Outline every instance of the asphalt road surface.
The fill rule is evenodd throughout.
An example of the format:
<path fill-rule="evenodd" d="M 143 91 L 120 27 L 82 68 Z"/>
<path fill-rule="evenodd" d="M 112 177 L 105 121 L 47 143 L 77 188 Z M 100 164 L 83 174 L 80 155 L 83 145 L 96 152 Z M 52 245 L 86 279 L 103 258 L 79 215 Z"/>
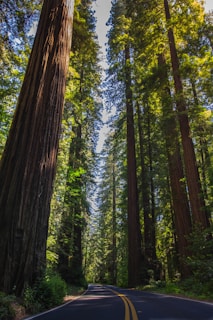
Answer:
<path fill-rule="evenodd" d="M 38 320 L 213 320 L 213 303 L 202 302 L 165 295 L 150 293 L 142 291 L 122 289 L 111 286 L 93 285 L 89 285 L 88 290 L 83 295 L 72 301 L 64 305 L 49 311 L 24 319 L 29 320 L 33 319 Z"/>

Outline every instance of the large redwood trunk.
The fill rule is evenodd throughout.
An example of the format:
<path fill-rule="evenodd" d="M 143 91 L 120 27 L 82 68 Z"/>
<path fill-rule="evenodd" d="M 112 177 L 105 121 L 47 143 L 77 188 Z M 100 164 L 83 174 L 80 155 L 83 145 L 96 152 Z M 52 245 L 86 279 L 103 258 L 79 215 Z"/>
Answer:
<path fill-rule="evenodd" d="M 183 148 L 183 155 L 188 188 L 191 209 L 194 222 L 200 225 L 205 228 L 209 226 L 209 221 L 205 209 L 205 204 L 201 188 L 200 180 L 196 159 L 193 142 L 191 137 L 189 121 L 183 89 L 179 66 L 179 62 L 173 30 L 169 27 L 168 31 L 168 35 L 170 50 L 171 59 L 173 74 L 176 96 L 176 102 L 180 129 Z M 164 5 L 165 9 L 166 19 L 169 24 L 171 18 L 169 9 L 168 0 L 164 0 Z"/>
<path fill-rule="evenodd" d="M 60 128 L 64 101 L 65 83 L 70 51 L 71 41 L 74 0 L 45 0 L 43 6 L 37 32 L 32 50 L 14 118 L 0 166 L 0 250 L 1 254 L 0 267 L 0 289 L 9 292 L 14 289 L 19 296 L 27 283 L 31 285 L 40 274 L 45 265 L 46 241 L 53 181 L 54 180 Z"/>

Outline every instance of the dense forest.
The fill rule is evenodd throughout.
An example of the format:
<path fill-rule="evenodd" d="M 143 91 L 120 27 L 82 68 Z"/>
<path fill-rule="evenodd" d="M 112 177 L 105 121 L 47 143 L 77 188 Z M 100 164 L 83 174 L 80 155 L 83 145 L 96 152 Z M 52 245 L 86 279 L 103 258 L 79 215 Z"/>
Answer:
<path fill-rule="evenodd" d="M 53 278 L 61 284 L 84 286 L 89 282 L 98 282 L 131 287 L 143 287 L 152 284 L 162 286 L 170 282 L 182 282 L 203 290 L 209 295 L 213 290 L 213 244 L 212 235 L 213 201 L 213 89 L 213 13 L 205 13 L 203 1 L 187 0 L 151 0 L 113 0 L 108 25 L 107 61 L 108 67 L 104 77 L 101 65 L 102 56 L 96 32 L 96 19 L 92 0 L 32 0 L 0 1 L 0 68 L 1 72 L 0 87 L 0 236 L 0 291 L 23 297 L 44 290 L 45 282 Z M 96 149 L 102 125 L 107 125 L 109 129 L 101 153 Z M 102 118 L 104 109 L 108 120 Z"/>

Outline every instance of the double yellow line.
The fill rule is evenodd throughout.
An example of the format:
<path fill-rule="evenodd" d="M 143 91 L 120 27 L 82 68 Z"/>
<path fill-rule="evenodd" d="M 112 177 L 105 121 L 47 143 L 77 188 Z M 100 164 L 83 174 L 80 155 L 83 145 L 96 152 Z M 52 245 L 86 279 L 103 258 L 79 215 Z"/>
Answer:
<path fill-rule="evenodd" d="M 125 309 L 125 320 L 138 320 L 138 317 L 134 306 L 130 300 L 123 294 L 121 294 L 118 292 L 111 289 L 110 289 L 113 293 L 120 297 L 124 303 Z"/>

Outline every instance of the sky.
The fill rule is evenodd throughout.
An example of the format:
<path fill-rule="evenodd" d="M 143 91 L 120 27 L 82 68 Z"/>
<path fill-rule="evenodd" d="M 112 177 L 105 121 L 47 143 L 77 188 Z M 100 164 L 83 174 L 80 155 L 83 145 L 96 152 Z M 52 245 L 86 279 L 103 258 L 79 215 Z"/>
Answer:
<path fill-rule="evenodd" d="M 111 4 L 111 0 L 96 0 L 93 5 L 93 7 L 96 13 L 95 14 L 95 15 L 97 19 L 96 30 L 98 37 L 99 43 L 102 49 L 101 50 L 105 56 L 105 54 L 107 38 L 106 36 L 108 28 L 106 25 L 107 20 L 108 21 L 110 13 Z M 102 65 L 105 69 L 107 66 L 106 59 L 104 58 Z"/>
<path fill-rule="evenodd" d="M 205 6 L 207 13 L 209 10 L 213 10 L 213 0 L 206 0 L 205 2 Z"/>
<path fill-rule="evenodd" d="M 94 9 L 96 13 L 95 14 L 97 20 L 96 27 L 96 32 L 98 36 L 99 44 L 101 47 L 101 53 L 102 51 L 103 55 L 101 58 L 102 62 L 102 64 L 101 62 L 102 68 L 106 69 L 107 67 L 106 56 L 105 58 L 106 52 L 106 46 L 107 38 L 106 36 L 108 28 L 106 24 L 109 18 L 111 5 L 111 0 L 96 0 L 93 5 L 93 9 Z M 107 124 L 104 124 L 99 133 L 99 138 L 97 147 L 96 151 L 101 152 L 105 139 L 109 131 L 109 128 Z M 108 114 L 105 108 L 102 114 L 102 122 L 106 122 L 108 118 Z"/>

